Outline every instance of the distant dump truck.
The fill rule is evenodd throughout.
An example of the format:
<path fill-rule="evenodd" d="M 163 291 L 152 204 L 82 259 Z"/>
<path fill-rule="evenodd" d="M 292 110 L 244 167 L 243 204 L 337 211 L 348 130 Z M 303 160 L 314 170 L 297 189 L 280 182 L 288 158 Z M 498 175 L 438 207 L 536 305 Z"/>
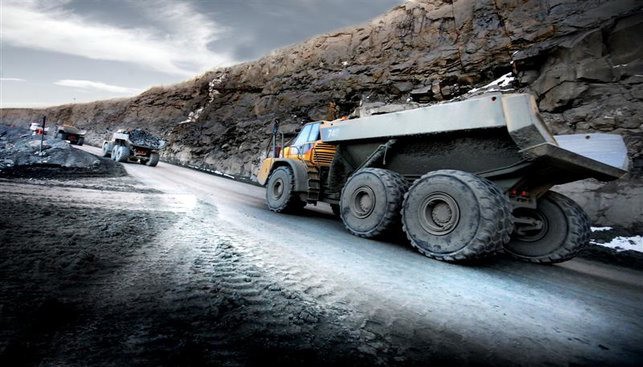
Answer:
<path fill-rule="evenodd" d="M 560 262 L 573 258 L 589 241 L 590 221 L 581 208 L 569 198 L 549 190 L 552 186 L 587 178 L 614 180 L 625 174 L 628 163 L 626 149 L 621 136 L 605 134 L 553 135 L 542 121 L 533 96 L 526 94 L 504 94 L 495 93 L 461 101 L 357 119 L 316 122 L 305 125 L 297 137 L 283 149 L 275 145 L 277 129 L 273 130 L 273 156 L 263 160 L 257 181 L 266 187 L 267 206 L 274 212 L 295 211 L 308 203 L 327 202 L 341 219 L 348 231 L 357 236 L 375 238 L 403 229 L 411 244 L 425 256 L 446 261 L 460 261 L 504 251 L 522 260 L 544 263 Z"/>
<path fill-rule="evenodd" d="M 84 144 L 84 138 L 86 131 L 82 130 L 70 125 L 64 125 L 60 126 L 57 126 L 54 132 L 55 139 L 66 140 L 73 144 L 81 146 Z"/>
<path fill-rule="evenodd" d="M 104 141 L 102 147 L 103 157 L 107 157 L 111 156 L 112 160 L 120 162 L 137 162 L 153 167 L 157 165 L 159 161 L 159 152 L 165 145 L 165 141 L 141 129 L 120 129 L 114 133 L 110 141 Z"/>

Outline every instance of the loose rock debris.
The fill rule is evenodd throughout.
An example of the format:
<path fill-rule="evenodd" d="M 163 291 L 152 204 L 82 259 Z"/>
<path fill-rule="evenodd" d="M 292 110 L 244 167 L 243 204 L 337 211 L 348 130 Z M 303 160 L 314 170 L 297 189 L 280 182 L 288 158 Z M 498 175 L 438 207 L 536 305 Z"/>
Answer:
<path fill-rule="evenodd" d="M 125 172 L 121 165 L 108 159 L 102 159 L 81 150 L 73 148 L 65 141 L 57 139 L 47 135 L 41 141 L 42 135 L 32 135 L 30 130 L 0 125 L 0 177 L 52 177 L 72 174 L 77 176 L 123 176 Z"/>
<path fill-rule="evenodd" d="M 129 140 L 135 145 L 147 147 L 151 149 L 160 149 L 165 146 L 165 142 L 157 136 L 153 135 L 146 131 L 141 129 L 133 129 L 125 131 L 129 134 Z"/>

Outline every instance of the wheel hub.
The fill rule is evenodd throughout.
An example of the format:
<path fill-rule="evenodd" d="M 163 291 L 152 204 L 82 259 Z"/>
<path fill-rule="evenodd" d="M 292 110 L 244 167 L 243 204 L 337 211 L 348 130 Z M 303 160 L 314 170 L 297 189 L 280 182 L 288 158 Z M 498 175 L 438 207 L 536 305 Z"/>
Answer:
<path fill-rule="evenodd" d="M 375 195 L 373 191 L 370 187 L 366 186 L 362 186 L 354 191 L 352 195 L 351 206 L 351 210 L 357 218 L 365 218 L 369 216 L 373 211 L 375 207 Z"/>
<path fill-rule="evenodd" d="M 284 189 L 284 183 L 282 179 L 280 178 L 276 180 L 273 186 L 272 192 L 274 197 L 278 199 L 283 195 Z"/>
<path fill-rule="evenodd" d="M 536 242 L 545 237 L 549 230 L 549 224 L 546 217 L 538 210 L 528 209 L 519 209 L 514 213 L 515 219 L 515 226 L 514 235 L 518 240 L 526 242 Z"/>
<path fill-rule="evenodd" d="M 458 225 L 460 218 L 459 208 L 455 200 L 450 195 L 441 192 L 435 193 L 428 196 L 420 207 L 418 215 L 420 224 L 425 230 L 431 234 L 441 236 L 451 233 Z"/>

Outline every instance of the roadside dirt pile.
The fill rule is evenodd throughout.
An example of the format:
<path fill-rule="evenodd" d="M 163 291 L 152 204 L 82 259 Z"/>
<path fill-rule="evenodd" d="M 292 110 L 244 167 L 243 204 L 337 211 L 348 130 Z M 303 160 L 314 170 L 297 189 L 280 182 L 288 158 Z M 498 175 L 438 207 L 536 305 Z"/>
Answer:
<path fill-rule="evenodd" d="M 46 177 L 69 174 L 82 175 L 113 175 L 117 176 L 125 174 L 124 169 L 118 164 L 110 160 L 102 159 L 83 151 L 73 148 L 65 141 L 47 136 L 43 139 L 41 148 L 41 135 L 32 136 L 29 130 L 0 125 L 0 177 Z"/>
<path fill-rule="evenodd" d="M 100 144 L 104 135 L 119 128 L 142 127 L 169 141 L 162 158 L 168 161 L 216 170 L 242 177 L 253 177 L 269 143 L 269 133 L 274 120 L 279 118 L 286 133 L 291 133 L 303 122 L 347 115 L 360 107 L 418 102 L 431 103 L 455 98 L 478 86 L 484 85 L 510 72 L 515 76 L 510 87 L 535 94 L 546 122 L 556 134 L 594 131 L 619 133 L 625 137 L 633 164 L 632 177 L 640 176 L 643 169 L 643 61 L 640 35 L 643 31 L 643 4 L 635 0 L 546 2 L 535 0 L 458 0 L 454 1 L 414 0 L 399 6 L 369 23 L 314 38 L 300 44 L 276 51 L 258 60 L 208 72 L 192 80 L 168 87 L 155 87 L 133 98 L 54 107 L 40 110 L 6 109 L 1 111 L 3 124 L 25 124 L 43 114 L 56 123 L 70 123 L 87 130 L 86 143 Z"/>

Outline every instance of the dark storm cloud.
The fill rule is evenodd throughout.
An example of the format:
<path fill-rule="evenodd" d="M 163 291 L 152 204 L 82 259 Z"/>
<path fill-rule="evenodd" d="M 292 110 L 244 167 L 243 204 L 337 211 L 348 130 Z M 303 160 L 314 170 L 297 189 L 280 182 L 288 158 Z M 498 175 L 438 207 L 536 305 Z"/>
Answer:
<path fill-rule="evenodd" d="M 406 1 L 404 0 L 245 0 L 241 1 L 221 0 L 200 1 L 196 0 L 184 1 L 200 13 L 223 27 L 218 39 L 210 43 L 208 49 L 229 54 L 235 59 L 241 61 L 258 58 L 275 49 L 291 44 L 337 29 L 367 21 Z M 154 26 L 163 31 L 164 22 L 144 10 L 156 7 L 165 1 L 153 0 L 114 0 L 110 1 L 92 0 L 73 0 L 66 5 L 67 8 L 96 21 L 126 27 Z"/>
<path fill-rule="evenodd" d="M 316 35 L 365 22 L 404 2 L 403 0 L 196 0 L 1 0 L 3 33 L 1 78 L 2 107 L 56 104 L 77 101 L 87 101 L 125 95 L 127 91 L 142 90 L 154 85 L 178 82 L 209 69 L 259 58 L 275 49 L 303 41 Z"/>
<path fill-rule="evenodd" d="M 229 50 L 235 59 L 246 60 L 258 58 L 277 48 L 302 41 L 311 37 L 345 27 L 365 22 L 404 2 L 403 0 L 325 0 L 321 1 L 309 0 L 274 0 L 270 1 L 250 0 L 248 1 L 215 1 L 200 4 L 210 17 L 230 30 L 219 39 L 213 42 L 208 47 L 214 51 Z"/>

